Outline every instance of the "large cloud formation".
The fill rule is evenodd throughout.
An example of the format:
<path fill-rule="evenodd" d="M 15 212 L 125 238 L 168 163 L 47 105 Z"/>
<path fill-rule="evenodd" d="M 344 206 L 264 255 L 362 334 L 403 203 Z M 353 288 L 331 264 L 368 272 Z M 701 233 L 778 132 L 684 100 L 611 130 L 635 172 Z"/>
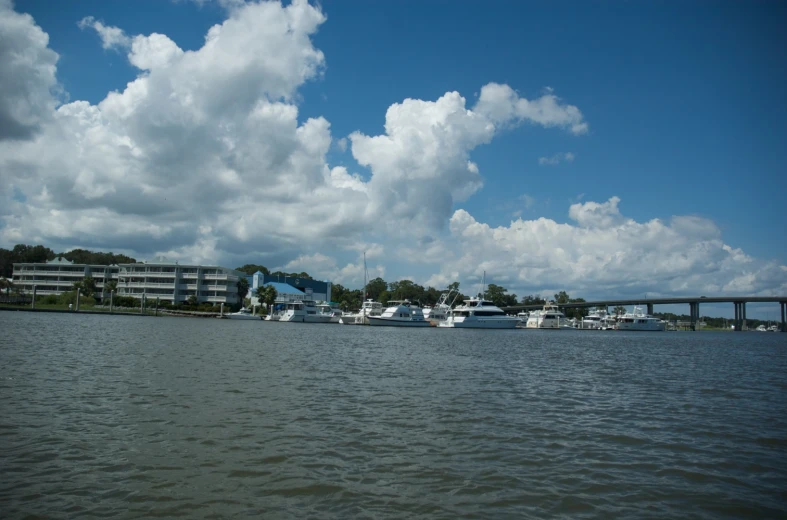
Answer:
<path fill-rule="evenodd" d="M 326 58 L 311 39 L 327 18 L 319 7 L 300 0 L 288 4 L 226 2 L 227 20 L 210 28 L 200 49 L 186 52 L 165 34 L 129 35 L 119 28 L 89 16 L 77 22 L 87 36 L 94 30 L 105 49 L 120 50 L 139 73 L 122 91 L 109 92 L 97 105 L 82 101 L 59 103 L 56 76 L 57 54 L 48 47 L 48 37 L 30 16 L 15 12 L 9 0 L 0 0 L 0 185 L 0 243 L 8 246 L 19 242 L 125 250 L 144 258 L 160 254 L 189 261 L 234 263 L 235 259 L 278 259 L 280 267 L 301 268 L 346 284 L 358 284 L 363 270 L 357 259 L 343 268 L 327 253 L 372 248 L 379 263 L 371 271 L 400 277 L 424 259 L 434 260 L 434 283 L 456 276 L 471 276 L 488 263 L 515 286 L 566 280 L 578 287 L 610 287 L 609 268 L 624 269 L 623 284 L 635 284 L 642 273 L 702 288 L 715 269 L 728 269 L 733 289 L 762 291 L 784 277 L 783 268 L 760 264 L 723 244 L 713 223 L 677 216 L 668 226 L 657 221 L 639 225 L 620 216 L 616 200 L 572 206 L 569 213 L 576 226 L 546 221 L 517 221 L 508 228 L 490 229 L 456 206 L 483 187 L 483 175 L 470 157 L 473 150 L 518 125 L 529 124 L 582 136 L 589 129 L 580 109 L 561 100 L 551 90 L 537 99 L 525 99 L 508 85 L 490 83 L 482 87 L 473 107 L 458 92 L 448 92 L 436 100 L 407 99 L 388 108 L 383 135 L 355 133 L 337 140 L 367 172 L 329 165 L 326 158 L 334 140 L 329 122 L 321 117 L 298 120 L 298 88 L 326 72 Z M 394 272 L 380 264 L 386 257 L 402 263 L 404 271 Z M 456 263 L 436 258 L 437 248 L 453 251 Z M 418 251 L 417 263 L 406 255 Z"/>

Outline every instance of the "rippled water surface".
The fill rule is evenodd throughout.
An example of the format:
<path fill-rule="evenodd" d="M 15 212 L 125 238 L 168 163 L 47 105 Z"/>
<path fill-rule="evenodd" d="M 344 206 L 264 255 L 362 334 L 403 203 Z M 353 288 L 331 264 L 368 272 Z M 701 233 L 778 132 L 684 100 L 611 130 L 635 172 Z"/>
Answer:
<path fill-rule="evenodd" d="M 4 312 L 0 313 L 0 507 L 2 518 L 46 518 L 176 516 L 192 518 L 497 518 L 590 517 L 617 518 L 774 518 L 787 516 L 787 333 L 638 333 L 579 331 L 483 331 L 440 329 L 396 329 L 220 320 Z"/>

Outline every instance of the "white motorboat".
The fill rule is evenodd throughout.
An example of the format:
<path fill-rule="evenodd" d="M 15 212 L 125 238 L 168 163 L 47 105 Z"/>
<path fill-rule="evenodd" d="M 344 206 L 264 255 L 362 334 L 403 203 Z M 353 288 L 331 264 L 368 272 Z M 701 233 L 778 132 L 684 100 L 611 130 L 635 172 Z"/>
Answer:
<path fill-rule="evenodd" d="M 334 315 L 321 312 L 314 301 L 310 300 L 295 301 L 287 302 L 279 317 L 278 321 L 287 322 L 318 323 L 330 323 Z"/>
<path fill-rule="evenodd" d="M 554 302 L 547 302 L 541 310 L 531 312 L 526 324 L 526 328 L 547 329 L 553 329 L 570 328 L 565 325 L 566 318 L 564 314 Z"/>
<path fill-rule="evenodd" d="M 392 301 L 388 301 L 388 307 L 378 316 L 367 316 L 369 325 L 376 326 L 420 327 L 430 327 L 430 322 L 425 319 L 423 311 L 418 307 L 411 304 L 408 300 L 400 301 Z"/>
<path fill-rule="evenodd" d="M 319 314 L 327 318 L 327 323 L 338 323 L 341 318 L 343 314 L 339 308 L 326 303 L 316 305 Z"/>
<path fill-rule="evenodd" d="M 224 314 L 218 317 L 229 319 L 244 320 L 262 320 L 261 316 L 253 314 L 252 311 L 243 307 L 238 311 L 234 313 Z"/>
<path fill-rule="evenodd" d="M 446 319 L 438 323 L 438 327 L 459 328 L 505 329 L 513 329 L 520 323 L 520 319 L 515 316 L 509 316 L 492 302 L 483 299 L 471 298 L 464 302 L 464 304 L 450 311 Z"/>
<path fill-rule="evenodd" d="M 606 320 L 608 316 L 606 310 L 600 309 L 596 309 L 591 311 L 588 315 L 582 319 L 579 328 L 587 330 L 603 330 L 606 324 Z"/>
<path fill-rule="evenodd" d="M 644 313 L 641 307 L 635 306 L 632 313 L 627 313 L 618 319 L 617 326 L 618 330 L 641 331 L 665 331 L 665 322 L 660 319 Z"/>
<path fill-rule="evenodd" d="M 761 324 L 755 329 L 753 330 L 760 332 L 767 332 L 768 330 L 765 325 Z"/>
<path fill-rule="evenodd" d="M 429 321 L 431 325 L 435 326 L 439 324 L 439 322 L 446 320 L 453 304 L 453 300 L 450 302 L 448 301 L 454 289 L 450 289 L 448 292 L 442 293 L 438 301 L 434 307 L 427 307 L 423 308 L 424 318 Z M 454 297 L 454 301 L 459 294 L 457 291 Z"/>
<path fill-rule="evenodd" d="M 383 309 L 383 305 L 370 299 L 362 302 L 362 308 L 356 313 L 346 314 L 340 317 L 339 322 L 340 324 L 349 325 L 369 325 L 369 317 L 381 316 Z"/>
<path fill-rule="evenodd" d="M 305 322 L 306 312 L 304 308 L 304 303 L 301 301 L 292 301 L 281 304 L 282 308 L 278 312 L 278 321 L 285 322 Z"/>

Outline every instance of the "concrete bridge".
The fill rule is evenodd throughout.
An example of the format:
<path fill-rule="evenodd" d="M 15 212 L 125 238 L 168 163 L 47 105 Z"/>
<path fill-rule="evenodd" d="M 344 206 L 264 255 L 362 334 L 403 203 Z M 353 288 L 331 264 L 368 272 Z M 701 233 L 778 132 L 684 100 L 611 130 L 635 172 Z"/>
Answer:
<path fill-rule="evenodd" d="M 734 321 L 735 331 L 746 330 L 746 303 L 779 303 L 781 322 L 780 330 L 787 333 L 787 296 L 772 297 L 750 296 L 702 297 L 684 297 L 606 300 L 587 302 L 577 302 L 558 304 L 561 309 L 578 308 L 589 308 L 593 307 L 606 308 L 613 306 L 635 305 L 647 307 L 647 314 L 653 314 L 654 305 L 681 304 L 688 304 L 691 328 L 696 330 L 696 325 L 700 320 L 700 303 L 732 303 L 734 307 Z M 506 312 L 511 313 L 541 309 L 543 304 L 536 305 L 520 305 L 501 308 Z"/>

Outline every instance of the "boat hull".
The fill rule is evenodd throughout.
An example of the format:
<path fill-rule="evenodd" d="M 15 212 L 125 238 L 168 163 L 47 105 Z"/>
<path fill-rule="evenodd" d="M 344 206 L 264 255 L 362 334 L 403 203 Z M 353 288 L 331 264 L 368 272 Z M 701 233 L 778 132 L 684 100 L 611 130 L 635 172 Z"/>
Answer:
<path fill-rule="evenodd" d="M 378 317 L 369 317 L 367 318 L 369 325 L 376 326 L 383 326 L 406 327 L 427 327 L 431 326 L 430 322 L 425 320 L 421 321 L 417 321 L 398 319 L 394 319 Z"/>
<path fill-rule="evenodd" d="M 490 319 L 468 320 L 458 320 L 450 318 L 439 323 L 437 327 L 448 328 L 463 328 L 486 329 L 514 329 L 521 322 L 517 319 Z"/>
<path fill-rule="evenodd" d="M 639 324 L 637 323 L 619 323 L 617 328 L 621 331 L 665 331 L 665 323 L 656 323 Z"/>

